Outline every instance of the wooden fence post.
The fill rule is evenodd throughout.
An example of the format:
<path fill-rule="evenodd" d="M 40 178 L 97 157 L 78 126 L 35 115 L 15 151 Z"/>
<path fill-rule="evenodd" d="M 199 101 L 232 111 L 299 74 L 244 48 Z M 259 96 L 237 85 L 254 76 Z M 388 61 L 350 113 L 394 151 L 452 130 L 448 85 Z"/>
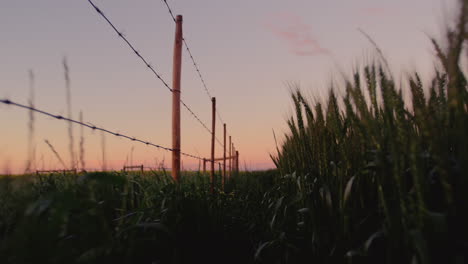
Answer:
<path fill-rule="evenodd" d="M 182 28 L 182 24 L 183 20 L 181 15 L 178 15 L 176 19 L 175 41 L 174 43 L 173 66 L 172 104 L 172 170 L 171 172 L 172 176 L 176 182 L 180 182 L 180 166 L 181 158 L 180 154 L 181 148 L 181 137 L 180 114 L 180 106 L 181 84 L 181 70 L 182 62 L 181 64 L 183 37 Z"/>
<path fill-rule="evenodd" d="M 237 165 L 236 164 L 237 159 L 236 161 L 236 148 L 234 142 L 232 146 L 233 160 L 233 175 L 235 176 L 237 172 L 236 169 Z"/>
<path fill-rule="evenodd" d="M 234 142 L 232 146 L 233 163 L 233 175 L 235 175 L 235 171 L 236 165 L 235 163 L 236 161 L 235 157 L 236 153 L 236 148 Z"/>
<path fill-rule="evenodd" d="M 211 149 L 211 176 L 210 174 L 211 181 L 210 190 L 212 194 L 214 194 L 215 180 L 215 160 L 214 162 L 215 156 L 215 137 L 216 109 L 216 98 L 212 96 L 212 130 Z"/>
<path fill-rule="evenodd" d="M 203 158 L 203 173 L 206 173 L 206 162 L 207 162 L 206 158 Z"/>
<path fill-rule="evenodd" d="M 224 187 L 226 179 L 226 125 L 224 122 L 224 132 L 223 149 L 223 168 L 222 181 L 222 185 L 224 191 Z"/>
<path fill-rule="evenodd" d="M 232 173 L 232 140 L 230 135 L 229 137 L 229 178 L 231 177 Z"/>
<path fill-rule="evenodd" d="M 239 151 L 236 151 L 236 172 L 238 176 L 239 174 Z"/>
<path fill-rule="evenodd" d="M 232 164 L 233 162 L 232 167 L 233 175 L 235 175 L 236 171 L 236 149 L 234 143 L 232 143 Z"/>

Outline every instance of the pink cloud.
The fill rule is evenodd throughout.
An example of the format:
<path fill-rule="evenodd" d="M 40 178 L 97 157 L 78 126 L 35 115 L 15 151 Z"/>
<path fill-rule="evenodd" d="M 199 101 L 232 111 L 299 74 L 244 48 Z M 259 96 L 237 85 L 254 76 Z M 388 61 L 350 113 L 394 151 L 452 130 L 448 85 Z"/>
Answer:
<path fill-rule="evenodd" d="M 290 51 L 294 54 L 298 56 L 330 55 L 331 53 L 329 50 L 321 46 L 317 40 L 313 35 L 311 26 L 303 22 L 302 18 L 296 15 L 288 13 L 282 13 L 271 16 L 266 25 L 267 28 L 275 35 L 287 43 Z"/>

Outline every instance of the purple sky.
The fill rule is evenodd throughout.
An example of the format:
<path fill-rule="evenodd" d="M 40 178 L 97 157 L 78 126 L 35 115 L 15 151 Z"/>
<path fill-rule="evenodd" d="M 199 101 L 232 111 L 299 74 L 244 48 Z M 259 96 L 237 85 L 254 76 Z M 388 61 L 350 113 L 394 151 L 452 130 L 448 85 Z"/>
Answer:
<path fill-rule="evenodd" d="M 321 99 L 327 92 L 327 85 L 337 74 L 339 68 L 350 69 L 371 59 L 374 54 L 372 46 L 359 32 L 359 28 L 371 35 L 385 54 L 397 76 L 417 69 L 425 77 L 433 68 L 433 51 L 426 35 L 439 36 L 446 17 L 453 13 L 456 0 L 356 0 L 352 1 L 216 0 L 178 1 L 168 0 L 175 13 L 184 15 L 184 34 L 212 94 L 217 97 L 220 113 L 228 125 L 228 130 L 241 154 L 242 168 L 245 163 L 249 169 L 273 167 L 268 155 L 274 148 L 272 129 L 280 136 L 285 128 L 285 120 L 291 112 L 287 82 L 299 83 L 306 93 Z M 82 109 L 86 121 L 101 126 L 170 147 L 171 143 L 170 103 L 171 95 L 156 78 L 152 75 L 85 0 L 66 1 L 60 0 L 1 0 L 0 5 L 0 98 L 7 98 L 23 103 L 28 101 L 28 70 L 33 70 L 35 75 L 36 107 L 55 113 L 66 114 L 65 93 L 62 60 L 66 55 L 70 68 L 74 119 Z M 171 78 L 174 25 L 163 2 L 159 0 L 96 0 L 95 2 L 171 85 Z M 23 169 L 27 155 L 27 111 L 0 105 L 0 120 L 2 127 L 0 142 L 0 170 L 10 168 L 17 172 Z M 61 167 L 43 141 L 47 138 L 65 159 L 69 159 L 68 151 L 67 124 L 37 115 L 35 139 L 37 167 L 56 168 Z M 170 165 L 170 154 L 119 139 L 106 137 L 107 165 L 119 169 L 133 150 L 133 163 L 152 165 L 165 159 Z M 210 123 L 210 102 L 185 52 L 181 96 L 206 123 Z M 208 157 L 210 136 L 186 111 L 182 111 L 182 151 Z M 87 164 L 91 167 L 100 167 L 102 162 L 101 135 L 85 130 Z M 193 166 L 194 160 L 183 160 L 187 168 Z M 74 128 L 75 139 L 79 139 L 79 127 Z M 217 131 L 221 140 L 221 125 Z M 222 152 L 217 144 L 218 157 Z"/>

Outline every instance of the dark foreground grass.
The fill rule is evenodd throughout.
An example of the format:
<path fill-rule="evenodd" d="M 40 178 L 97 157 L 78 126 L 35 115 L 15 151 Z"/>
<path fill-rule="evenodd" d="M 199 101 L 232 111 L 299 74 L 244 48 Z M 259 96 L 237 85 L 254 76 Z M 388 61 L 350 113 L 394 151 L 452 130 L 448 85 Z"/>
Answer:
<path fill-rule="evenodd" d="M 261 209 L 265 192 L 272 187 L 274 171 L 269 172 L 242 173 L 226 185 L 227 193 L 219 191 L 214 195 L 209 194 L 209 177 L 197 174 L 183 177 L 181 185 L 174 184 L 171 178 L 163 174 L 90 173 L 78 175 L 52 175 L 9 177 L 0 177 L 0 255 L 3 263 L 101 263 L 253 263 L 256 250 L 269 230 L 265 215 L 268 211 L 266 207 Z"/>

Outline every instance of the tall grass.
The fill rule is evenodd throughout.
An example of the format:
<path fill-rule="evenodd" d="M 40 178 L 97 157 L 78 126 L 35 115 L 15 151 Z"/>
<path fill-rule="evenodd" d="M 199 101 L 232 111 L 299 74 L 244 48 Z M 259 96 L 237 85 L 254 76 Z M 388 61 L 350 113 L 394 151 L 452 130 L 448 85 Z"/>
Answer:
<path fill-rule="evenodd" d="M 172 180 L 171 176 L 163 171 L 119 173 L 113 172 L 82 173 L 78 175 L 60 174 L 0 178 L 0 258 L 3 263 L 29 263 L 39 261 L 46 263 L 217 263 L 252 263 L 254 247 L 251 234 L 247 232 L 249 216 L 245 213 L 254 214 L 257 202 L 244 195 L 218 191 L 215 197 L 209 191 L 210 177 L 199 172 L 184 172 L 181 183 L 177 184 Z M 255 183 L 255 177 L 239 177 L 229 184 L 231 189 L 245 185 L 244 179 L 251 183 Z M 259 194 L 255 186 L 262 186 L 258 183 L 250 187 L 249 192 Z"/>
<path fill-rule="evenodd" d="M 388 263 L 454 263 L 467 261 L 468 239 L 468 191 L 468 98 L 466 77 L 460 67 L 460 60 L 466 43 L 467 1 L 461 1 L 461 14 L 454 29 L 449 29 L 447 35 L 448 46 L 445 51 L 432 39 L 441 65 L 436 71 L 428 87 L 424 86 L 417 72 L 405 80 L 410 87 L 411 101 L 405 102 L 400 85 L 396 83 L 381 64 L 370 64 L 356 71 L 344 84 L 345 95 L 340 99 L 331 89 L 326 102 L 313 104 L 305 98 L 299 88 L 291 93 L 296 115 L 288 120 L 289 131 L 277 153 L 271 157 L 279 169 L 289 174 L 296 182 L 293 188 L 284 190 L 285 194 L 296 193 L 294 204 L 304 204 L 304 236 L 317 257 L 330 255 L 347 256 L 367 255 Z M 277 207 L 283 209 L 286 205 Z"/>
<path fill-rule="evenodd" d="M 71 89 L 71 84 L 69 68 L 66 58 L 63 58 L 64 77 L 65 81 L 66 98 L 67 112 L 67 117 L 72 120 Z M 69 145 L 68 145 L 70 157 L 70 169 L 74 169 L 77 168 L 77 164 L 75 156 L 74 143 L 73 127 L 73 123 L 72 122 L 68 122 L 68 129 Z"/>
<path fill-rule="evenodd" d="M 35 153 L 34 139 L 35 129 L 35 124 L 34 126 L 35 121 L 34 112 L 29 110 L 28 117 L 28 142 L 27 151 L 28 155 L 25 168 L 25 172 L 28 173 L 32 171 L 33 169 L 37 167 Z M 31 69 L 28 73 L 29 81 L 29 98 L 28 102 L 30 107 L 34 107 L 35 96 L 34 81 L 34 73 Z"/>

